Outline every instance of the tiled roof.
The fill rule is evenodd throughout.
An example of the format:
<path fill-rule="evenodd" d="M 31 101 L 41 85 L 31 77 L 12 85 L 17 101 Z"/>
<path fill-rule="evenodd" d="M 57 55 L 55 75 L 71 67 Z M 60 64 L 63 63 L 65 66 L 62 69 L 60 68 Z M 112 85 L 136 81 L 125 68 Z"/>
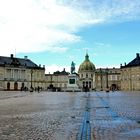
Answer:
<path fill-rule="evenodd" d="M 124 66 L 121 66 L 121 68 L 130 67 L 140 66 L 140 57 L 138 52 L 136 55 L 136 58 L 134 59 L 130 62 Z"/>
<path fill-rule="evenodd" d="M 28 68 L 41 69 L 45 69 L 43 68 L 42 68 L 33 62 L 29 59 L 25 58 L 26 59 L 21 58 L 17 58 L 13 57 L 13 55 L 10 56 L 12 57 L 8 57 L 0 56 L 0 66 L 9 66 L 13 67 L 11 66 L 16 67 L 24 67 Z"/>

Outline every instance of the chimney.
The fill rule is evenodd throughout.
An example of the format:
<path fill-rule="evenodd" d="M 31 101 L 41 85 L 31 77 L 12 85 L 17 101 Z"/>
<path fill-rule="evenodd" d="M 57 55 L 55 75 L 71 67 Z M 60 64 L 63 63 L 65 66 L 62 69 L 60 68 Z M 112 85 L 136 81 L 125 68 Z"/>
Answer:
<path fill-rule="evenodd" d="M 124 64 L 126 67 L 126 62 Z"/>
<path fill-rule="evenodd" d="M 15 55 L 11 54 L 11 58 L 15 57 L 13 56 Z"/>
<path fill-rule="evenodd" d="M 138 52 L 137 54 L 136 52 L 136 58 L 139 58 L 140 57 Z"/>
<path fill-rule="evenodd" d="M 122 64 L 120 64 L 120 69 L 122 66 Z"/>
<path fill-rule="evenodd" d="M 24 56 L 24 59 L 27 60 L 28 58 L 28 56 Z"/>

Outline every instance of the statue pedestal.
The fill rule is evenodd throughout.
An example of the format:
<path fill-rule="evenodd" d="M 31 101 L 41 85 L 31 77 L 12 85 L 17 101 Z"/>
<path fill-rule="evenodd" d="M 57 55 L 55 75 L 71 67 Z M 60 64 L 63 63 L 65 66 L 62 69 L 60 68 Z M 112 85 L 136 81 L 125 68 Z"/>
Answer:
<path fill-rule="evenodd" d="M 78 76 L 75 74 L 71 74 L 69 75 L 68 76 L 68 83 L 66 91 L 74 92 L 78 91 L 76 92 L 81 91 L 78 86 L 77 84 Z"/>

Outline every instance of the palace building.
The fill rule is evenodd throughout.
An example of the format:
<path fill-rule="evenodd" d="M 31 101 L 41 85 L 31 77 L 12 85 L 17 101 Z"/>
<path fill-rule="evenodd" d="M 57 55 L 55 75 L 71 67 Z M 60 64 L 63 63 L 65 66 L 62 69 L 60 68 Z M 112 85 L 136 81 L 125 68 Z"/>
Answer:
<path fill-rule="evenodd" d="M 119 90 L 122 88 L 120 87 L 121 85 L 120 79 L 121 73 L 119 68 L 112 67 L 114 68 L 104 68 L 96 69 L 96 73 L 95 76 L 96 74 L 96 79 L 95 81 L 96 85 L 96 89 L 99 90 L 105 90 L 103 91 L 108 90 L 106 91 L 110 90 L 114 91 L 115 90 Z"/>
<path fill-rule="evenodd" d="M 79 73 L 71 73 L 71 74 L 67 72 L 64 70 L 61 72 L 58 71 L 53 74 L 47 74 L 45 75 L 46 79 L 47 87 L 53 87 L 54 90 L 58 88 L 59 90 L 66 91 L 69 87 L 69 76 L 72 74 L 73 77 L 75 75 L 76 83 L 80 90 L 83 91 L 87 90 L 88 91 L 93 91 L 98 90 L 100 91 L 105 90 L 103 91 L 110 90 L 120 90 L 121 88 L 121 82 L 120 80 L 121 72 L 119 68 L 104 68 L 96 69 L 94 64 L 90 61 L 89 56 L 90 55 L 86 54 L 85 59 L 81 64 L 79 67 L 78 72 Z"/>
<path fill-rule="evenodd" d="M 23 58 L 16 58 L 12 53 L 10 57 L 6 57 L 0 56 L 0 90 L 28 90 L 32 88 L 45 87 L 45 67 L 42 67 L 37 65 L 33 62 L 26 57 L 28 56 L 26 56 Z"/>
<path fill-rule="evenodd" d="M 138 52 L 135 59 L 134 59 L 129 63 L 124 65 L 119 68 L 96 68 L 94 64 L 90 61 L 89 56 L 88 54 L 85 55 L 85 59 L 84 60 L 80 65 L 78 71 L 78 73 L 75 72 L 75 64 L 76 63 L 72 62 L 71 69 L 71 73 L 65 71 L 65 69 L 62 71 L 57 71 L 52 74 L 45 74 L 45 66 L 41 67 L 39 64 L 39 66 L 33 62 L 25 56 L 24 58 L 17 58 L 12 55 L 9 57 L 0 56 L 0 90 L 29 90 L 38 89 L 53 91 L 71 91 L 69 90 L 76 91 L 106 91 L 113 90 L 111 91 L 120 90 L 125 90 L 127 91 L 132 90 L 130 91 L 140 90 L 140 57 Z"/>
<path fill-rule="evenodd" d="M 52 74 L 45 74 L 45 78 L 46 84 L 45 88 L 48 90 L 53 91 L 62 91 L 63 89 L 63 91 L 67 88 L 68 80 L 68 75 L 71 73 L 66 72 L 65 69 L 64 70 L 60 72 L 61 71 L 57 71 Z"/>
<path fill-rule="evenodd" d="M 136 58 L 132 60 L 132 61 L 127 64 L 126 65 L 126 62 L 124 66 L 121 65 L 121 90 L 132 90 L 130 91 L 140 90 L 140 56 L 138 52 L 136 55 Z"/>

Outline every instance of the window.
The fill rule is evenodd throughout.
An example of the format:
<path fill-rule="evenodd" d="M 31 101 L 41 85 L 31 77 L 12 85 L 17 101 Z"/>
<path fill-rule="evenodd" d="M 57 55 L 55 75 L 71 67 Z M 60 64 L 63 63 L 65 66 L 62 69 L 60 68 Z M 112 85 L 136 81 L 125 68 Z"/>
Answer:
<path fill-rule="evenodd" d="M 83 87 L 85 87 L 85 82 L 83 80 Z"/>
<path fill-rule="evenodd" d="M 0 87 L 4 86 L 3 85 L 3 82 L 0 82 Z"/>
<path fill-rule="evenodd" d="M 4 74 L 0 73 L 0 79 L 3 79 L 3 75 Z"/>
<path fill-rule="evenodd" d="M 91 88 L 91 80 L 89 83 L 89 88 Z"/>
<path fill-rule="evenodd" d="M 26 79 L 25 76 L 25 70 L 22 70 L 21 73 L 21 79 Z"/>
<path fill-rule="evenodd" d="M 14 72 L 14 76 L 15 80 L 19 79 L 19 73 L 18 69 L 15 69 Z"/>
<path fill-rule="evenodd" d="M 114 80 L 112 81 L 117 80 L 117 75 L 112 75 L 112 80 Z"/>
<path fill-rule="evenodd" d="M 86 87 L 88 87 L 88 81 L 86 81 Z"/>
<path fill-rule="evenodd" d="M 11 78 L 11 69 L 7 69 L 7 78 Z"/>

